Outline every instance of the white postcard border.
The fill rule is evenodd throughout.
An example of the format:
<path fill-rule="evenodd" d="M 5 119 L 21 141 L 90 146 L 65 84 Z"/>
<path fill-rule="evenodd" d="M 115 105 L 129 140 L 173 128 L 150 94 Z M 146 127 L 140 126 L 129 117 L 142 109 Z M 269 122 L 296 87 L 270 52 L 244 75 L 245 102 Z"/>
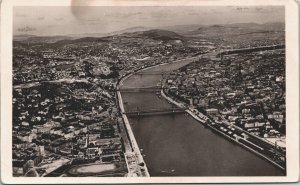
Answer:
<path fill-rule="evenodd" d="M 96 6 L 272 6 L 285 6 L 286 32 L 286 101 L 287 123 L 286 129 L 287 161 L 287 176 L 268 176 L 260 177 L 256 176 L 238 177 L 233 177 L 229 176 L 223 177 L 126 177 L 47 177 L 12 177 L 12 32 L 12 14 L 14 6 L 69 6 L 72 4 L 70 0 L 3 0 L 1 6 L 1 101 L 1 179 L 4 184 L 39 184 L 43 183 L 52 184 L 57 183 L 61 184 L 66 183 L 87 183 L 91 184 L 96 183 L 221 183 L 244 182 L 294 182 L 299 180 L 299 62 L 298 15 L 298 5 L 296 1 L 292 0 L 245 0 L 241 1 L 233 0 L 204 0 L 200 1 L 194 0 L 164 0 L 160 1 L 152 0 L 99 0 L 81 1 L 77 0 L 73 1 L 73 5 Z"/>

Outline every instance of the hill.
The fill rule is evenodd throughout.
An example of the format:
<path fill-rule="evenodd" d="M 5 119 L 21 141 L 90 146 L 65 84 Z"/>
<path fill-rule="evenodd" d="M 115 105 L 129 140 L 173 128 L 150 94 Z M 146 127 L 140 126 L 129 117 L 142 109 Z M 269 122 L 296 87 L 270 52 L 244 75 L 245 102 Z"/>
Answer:
<path fill-rule="evenodd" d="M 22 41 L 26 40 L 31 37 L 35 37 L 35 35 L 25 34 L 21 34 L 23 35 L 13 35 L 13 40 L 16 41 Z"/>
<path fill-rule="evenodd" d="M 251 23 L 236 23 L 232 24 L 228 24 L 214 25 L 201 26 L 194 30 L 187 33 L 186 34 L 186 35 L 199 37 L 204 36 L 212 37 L 215 36 L 234 36 L 250 34 L 271 34 L 279 32 L 284 32 L 285 28 L 283 23 L 267 23 L 263 24 Z"/>
<path fill-rule="evenodd" d="M 177 33 L 181 35 L 185 35 L 190 32 L 195 30 L 201 26 L 200 24 L 191 24 L 189 25 L 178 25 L 168 26 L 162 27 L 159 29 L 167 30 Z"/>
<path fill-rule="evenodd" d="M 149 30 L 140 32 L 136 32 L 129 34 L 132 37 L 136 36 L 137 37 L 144 37 L 155 40 L 167 41 L 176 40 L 181 40 L 183 41 L 187 39 L 183 36 L 171 31 L 159 29 L 151 29 L 153 30 Z"/>
<path fill-rule="evenodd" d="M 69 40 L 74 39 L 74 38 L 66 36 L 40 36 L 28 35 L 24 36 L 20 35 L 17 35 L 13 37 L 14 42 L 15 41 L 19 41 L 25 43 L 33 44 L 44 43 L 54 43 L 61 40 Z"/>
<path fill-rule="evenodd" d="M 124 33 L 111 36 L 99 37 L 85 37 L 77 39 L 68 39 L 60 40 L 54 43 L 56 45 L 74 44 L 88 42 L 108 42 L 114 38 L 146 38 L 155 40 L 168 41 L 179 40 L 183 41 L 187 39 L 186 38 L 174 32 L 169 31 L 165 30 L 154 29 L 154 30 L 141 31 L 129 33 Z"/>
<path fill-rule="evenodd" d="M 135 27 L 132 27 L 125 29 L 109 33 L 106 35 L 117 35 L 127 33 L 140 32 L 149 30 L 150 28 L 139 26 Z"/>

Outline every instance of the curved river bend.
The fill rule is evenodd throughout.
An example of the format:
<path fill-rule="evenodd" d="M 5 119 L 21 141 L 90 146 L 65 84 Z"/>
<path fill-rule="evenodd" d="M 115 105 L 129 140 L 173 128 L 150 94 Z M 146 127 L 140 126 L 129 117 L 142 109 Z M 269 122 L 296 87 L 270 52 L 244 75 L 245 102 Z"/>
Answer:
<path fill-rule="evenodd" d="M 163 115 L 132 117 L 128 118 L 139 146 L 143 150 L 144 158 L 151 176 L 272 176 L 285 175 L 282 171 L 270 163 L 247 150 L 219 135 L 207 128 L 187 114 L 177 114 L 173 115 Z M 143 110 L 158 108 L 169 108 L 172 106 L 164 99 L 159 97 L 153 92 L 121 92 L 126 111 L 135 110 L 139 107 Z M 120 84 L 120 88 L 133 87 L 139 88 L 156 85 L 161 81 L 162 75 L 141 75 L 137 74 L 129 77 Z M 145 70 L 146 71 L 171 71 L 179 68 L 191 62 L 189 59 L 184 61 L 158 66 Z"/>

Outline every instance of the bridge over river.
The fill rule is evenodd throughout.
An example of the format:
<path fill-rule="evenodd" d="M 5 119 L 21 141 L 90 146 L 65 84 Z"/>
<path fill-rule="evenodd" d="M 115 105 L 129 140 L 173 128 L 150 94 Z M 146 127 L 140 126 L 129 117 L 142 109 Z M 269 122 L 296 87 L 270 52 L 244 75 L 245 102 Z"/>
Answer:
<path fill-rule="evenodd" d="M 122 112 L 124 113 L 122 114 L 126 114 L 126 115 L 131 117 L 134 116 L 148 116 L 161 115 L 174 114 L 178 114 L 185 113 L 186 108 L 181 108 L 171 107 L 173 108 L 161 109 L 153 109 L 143 110 L 139 110 L 139 107 L 137 110 L 133 111 Z"/>
<path fill-rule="evenodd" d="M 142 75 L 140 76 L 145 75 L 161 75 L 162 76 L 167 75 L 171 73 L 170 71 L 139 71 L 141 72 L 136 72 L 135 75 Z"/>
<path fill-rule="evenodd" d="M 128 92 L 160 92 L 160 90 L 165 89 L 159 86 L 152 86 L 150 87 L 142 87 L 138 88 L 134 87 L 124 88 L 119 88 L 115 91 L 130 93 Z"/>

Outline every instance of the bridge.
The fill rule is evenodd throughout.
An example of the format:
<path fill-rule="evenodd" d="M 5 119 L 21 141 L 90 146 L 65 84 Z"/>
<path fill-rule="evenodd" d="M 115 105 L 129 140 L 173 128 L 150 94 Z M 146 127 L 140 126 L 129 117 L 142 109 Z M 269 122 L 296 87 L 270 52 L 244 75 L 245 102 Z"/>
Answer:
<path fill-rule="evenodd" d="M 172 114 L 176 114 L 185 113 L 186 108 L 177 108 L 171 107 L 173 108 L 165 109 L 155 109 L 141 110 L 131 111 L 123 112 L 123 114 L 126 114 L 128 116 L 146 116 L 159 115 Z"/>
<path fill-rule="evenodd" d="M 158 92 L 162 90 L 163 89 L 164 89 L 163 87 L 159 86 L 150 86 L 152 87 L 147 87 L 137 88 L 133 87 L 127 88 L 120 88 L 115 91 L 124 92 Z"/>
<path fill-rule="evenodd" d="M 161 76 L 168 74 L 172 73 L 170 72 L 172 71 L 149 71 L 147 72 L 143 71 L 139 71 L 141 72 L 136 72 L 135 75 L 163 75 Z"/>

